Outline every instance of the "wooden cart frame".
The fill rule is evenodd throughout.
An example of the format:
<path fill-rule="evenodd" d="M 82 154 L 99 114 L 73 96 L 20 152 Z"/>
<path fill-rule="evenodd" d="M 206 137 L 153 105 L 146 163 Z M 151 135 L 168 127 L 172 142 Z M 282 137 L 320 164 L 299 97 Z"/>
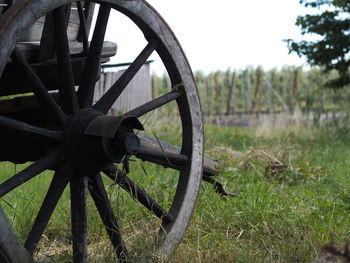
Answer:
<path fill-rule="evenodd" d="M 65 188 L 70 186 L 73 262 L 87 262 L 87 194 L 90 193 L 119 260 L 123 262 L 133 262 L 141 257 L 151 255 L 167 261 L 181 240 L 189 224 L 195 205 L 201 180 L 203 160 L 203 126 L 200 104 L 194 78 L 184 53 L 170 28 L 155 10 L 145 0 L 103 0 L 99 1 L 45 0 L 29 0 L 7 1 L 1 0 L 0 5 L 0 95 L 0 161 L 17 163 L 32 162 L 28 167 L 0 183 L 0 199 L 45 170 L 53 170 L 54 174 L 46 195 L 32 227 L 23 245 L 17 241 L 0 208 L 0 262 L 31 262 L 33 253 Z M 111 8 L 125 15 L 144 33 L 147 44 L 123 74 L 97 102 L 93 102 L 95 84 L 99 77 L 101 64 L 107 61 L 116 51 L 116 44 L 103 41 Z M 136 204 L 142 206 L 159 219 L 155 225 L 158 230 L 153 251 L 143 251 L 141 255 L 135 254 L 123 235 L 109 199 L 100 173 L 104 173 L 134 198 Z M 171 91 L 119 116 L 109 116 L 108 112 L 132 78 L 153 52 L 157 52 L 166 67 L 172 83 Z M 156 199 L 146 193 L 143 188 L 116 167 L 115 163 L 127 163 L 131 156 L 179 171 L 176 190 L 169 210 L 164 209 Z M 136 133 L 144 128 L 138 118 L 172 101 L 176 102 L 182 125 L 182 142 L 178 151 L 156 150 Z M 98 12 L 95 25 L 91 23 L 94 10 Z M 92 38 L 88 40 L 90 30 Z M 17 96 L 29 93 L 27 96 Z"/>

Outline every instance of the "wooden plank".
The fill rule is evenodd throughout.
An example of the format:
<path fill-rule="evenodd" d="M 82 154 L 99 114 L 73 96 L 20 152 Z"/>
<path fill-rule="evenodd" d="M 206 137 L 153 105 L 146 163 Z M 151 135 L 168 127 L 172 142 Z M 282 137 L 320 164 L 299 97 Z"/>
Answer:
<path fill-rule="evenodd" d="M 151 84 L 150 69 L 148 64 L 144 64 L 138 72 L 130 82 L 125 90 L 121 94 L 114 104 L 111 110 L 112 114 L 117 114 L 121 112 L 129 111 L 141 105 L 150 101 L 152 97 L 152 89 Z M 123 73 L 125 71 L 123 70 L 116 72 L 107 72 L 103 74 L 100 81 L 96 84 L 94 97 L 94 101 L 97 101 L 116 81 Z M 137 96 L 134 95 L 137 94 Z"/>
<path fill-rule="evenodd" d="M 20 34 L 18 42 L 27 42 L 40 41 L 44 31 L 43 31 L 45 23 L 46 17 L 47 16 L 42 16 L 44 17 L 39 18 L 32 26 Z M 75 7 L 71 9 L 70 15 L 67 32 L 68 37 L 69 41 L 76 41 L 78 37 L 78 35 L 80 24 L 77 8 Z"/>
<path fill-rule="evenodd" d="M 21 42 L 16 45 L 16 46 L 23 55 L 29 62 L 33 63 L 37 62 L 37 59 L 40 46 L 40 42 L 39 41 L 36 41 L 32 42 Z M 114 42 L 105 41 L 103 45 L 103 48 L 101 56 L 102 58 L 106 58 L 111 57 L 115 55 L 117 51 L 117 44 L 113 43 Z M 83 44 L 80 42 L 74 41 L 70 41 L 69 44 L 70 52 L 72 55 L 76 54 L 80 54 L 83 50 Z"/>
<path fill-rule="evenodd" d="M 75 41 L 78 39 L 78 35 L 80 27 L 80 23 L 78 11 L 74 2 L 71 7 L 70 13 L 69 24 L 68 22 L 67 32 L 68 40 L 71 41 Z"/>

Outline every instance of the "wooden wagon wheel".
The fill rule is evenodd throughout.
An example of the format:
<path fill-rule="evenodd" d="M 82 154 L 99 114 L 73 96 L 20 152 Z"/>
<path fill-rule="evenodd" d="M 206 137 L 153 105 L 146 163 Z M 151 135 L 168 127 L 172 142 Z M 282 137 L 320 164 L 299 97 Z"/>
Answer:
<path fill-rule="evenodd" d="M 203 129 L 200 105 L 194 79 L 185 56 L 178 42 L 166 23 L 150 5 L 142 0 L 106 0 L 98 1 L 99 11 L 89 48 L 85 37 L 86 60 L 82 78 L 77 93 L 74 84 L 70 54 L 64 18 L 64 6 L 74 2 L 71 0 L 22 0 L 16 2 L 0 19 L 0 74 L 4 74 L 6 64 L 10 61 L 21 71 L 23 76 L 29 83 L 42 111 L 49 116 L 49 122 L 41 126 L 6 116 L 0 116 L 1 131 L 17 134 L 15 138 L 34 138 L 43 145 L 43 154 L 34 160 L 32 164 L 0 184 L 0 199 L 43 171 L 54 170 L 55 172 L 44 200 L 23 246 L 32 255 L 65 188 L 70 184 L 73 258 L 73 262 L 87 262 L 87 192 L 89 191 L 107 231 L 117 257 L 123 261 L 128 261 L 141 255 L 134 255 L 133 249 L 126 239 L 119 227 L 123 222 L 118 222 L 105 188 L 101 172 L 112 178 L 115 182 L 134 197 L 135 202 L 148 209 L 150 213 L 159 218 L 155 224 L 159 233 L 156 238 L 156 255 L 167 260 L 181 240 L 188 226 L 195 204 L 201 179 L 203 156 Z M 143 33 L 148 44 L 124 73 L 97 102 L 93 103 L 94 90 L 100 65 L 100 58 L 106 26 L 111 8 L 121 12 L 133 21 Z M 59 100 L 55 100 L 48 89 L 35 72 L 26 58 L 16 46 L 16 39 L 38 19 L 52 11 L 59 83 Z M 157 52 L 165 65 L 172 82 L 172 91 L 119 116 L 113 117 L 106 115 L 118 97 L 148 58 L 152 52 Z M 175 100 L 182 122 L 182 144 L 180 153 L 169 153 L 140 147 L 139 141 L 133 129 L 143 129 L 137 118 Z M 144 191 L 142 186 L 133 181 L 113 164 L 130 155 L 178 170 L 179 174 L 175 194 L 168 211 Z M 16 262 L 19 253 L 23 261 L 22 249 L 13 252 L 0 236 L 0 262 Z M 10 238 L 12 231 L 6 227 L 0 210 L 0 219 Z M 21 144 L 16 151 L 21 152 Z"/>

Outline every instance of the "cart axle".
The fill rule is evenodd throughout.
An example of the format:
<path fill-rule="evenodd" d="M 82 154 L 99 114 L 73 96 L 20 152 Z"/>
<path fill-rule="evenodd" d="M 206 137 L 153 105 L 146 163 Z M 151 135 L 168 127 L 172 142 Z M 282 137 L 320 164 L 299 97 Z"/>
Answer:
<path fill-rule="evenodd" d="M 99 171 L 106 167 L 109 163 L 118 163 L 122 162 L 126 155 L 130 155 L 137 154 L 140 147 L 140 143 L 138 137 L 134 134 L 133 129 L 143 129 L 142 125 L 136 118 L 132 117 L 125 118 L 106 116 L 102 113 L 96 110 L 90 108 L 81 110 L 69 118 L 68 123 L 64 130 L 64 141 L 66 158 L 72 167 L 78 171 L 85 174 L 91 174 Z"/>

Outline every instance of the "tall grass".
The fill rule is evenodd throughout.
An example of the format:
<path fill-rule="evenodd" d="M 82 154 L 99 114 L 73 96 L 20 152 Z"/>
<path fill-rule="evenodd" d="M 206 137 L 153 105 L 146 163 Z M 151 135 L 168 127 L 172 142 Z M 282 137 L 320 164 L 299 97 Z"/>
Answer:
<path fill-rule="evenodd" d="M 301 130 L 281 129 L 279 133 L 272 129 L 273 138 L 269 133 L 259 137 L 255 136 L 258 131 L 254 129 L 220 128 L 213 126 L 207 126 L 206 131 L 207 143 L 209 152 L 216 145 L 220 145 L 220 155 L 224 164 L 221 176 L 228 189 L 240 195 L 235 198 L 223 198 L 215 194 L 211 186 L 204 184 L 191 228 L 183 244 L 176 255 L 174 262 L 180 262 L 190 256 L 193 262 L 309 262 L 317 257 L 322 246 L 329 242 L 334 242 L 338 247 L 349 240 L 350 222 L 350 187 L 348 183 L 350 170 L 349 162 L 350 144 L 349 135 L 342 132 L 331 130 Z M 285 164 L 284 169 L 272 172 L 268 169 L 277 161 Z M 232 153 L 232 149 L 243 152 L 239 155 Z M 222 150 L 226 148 L 226 153 Z"/>
<path fill-rule="evenodd" d="M 321 129 L 313 127 L 294 126 L 285 128 L 224 128 L 207 124 L 205 131 L 206 155 L 220 160 L 222 169 L 219 179 L 229 191 L 237 193 L 239 197 L 231 198 L 224 198 L 216 194 L 211 185 L 203 183 L 198 204 L 196 208 L 190 228 L 171 262 L 309 262 L 318 256 L 322 247 L 332 241 L 337 247 L 349 241 L 350 231 L 350 193 L 349 174 L 350 138 L 347 127 L 343 126 L 337 129 L 325 127 Z M 8 195 L 0 201 L 22 242 L 28 232 L 42 201 L 52 175 L 48 172 L 35 178 Z M 145 240 L 153 234 L 151 226 L 156 220 L 141 207 L 136 206 L 134 201 L 129 195 L 109 181 L 105 181 L 107 188 L 128 243 L 142 251 Z M 69 190 L 62 197 L 39 246 L 37 258 L 49 262 L 67 262 L 70 251 L 70 215 Z M 134 161 L 131 165 L 132 177 L 167 208 L 171 201 L 177 176 L 175 171 L 150 164 Z M 116 262 L 106 234 L 91 200 L 89 198 L 89 251 L 92 262 Z M 161 139 L 171 142 L 178 133 L 172 124 L 151 126 Z M 24 167 L 7 163 L 2 163 L 0 181 Z"/>

